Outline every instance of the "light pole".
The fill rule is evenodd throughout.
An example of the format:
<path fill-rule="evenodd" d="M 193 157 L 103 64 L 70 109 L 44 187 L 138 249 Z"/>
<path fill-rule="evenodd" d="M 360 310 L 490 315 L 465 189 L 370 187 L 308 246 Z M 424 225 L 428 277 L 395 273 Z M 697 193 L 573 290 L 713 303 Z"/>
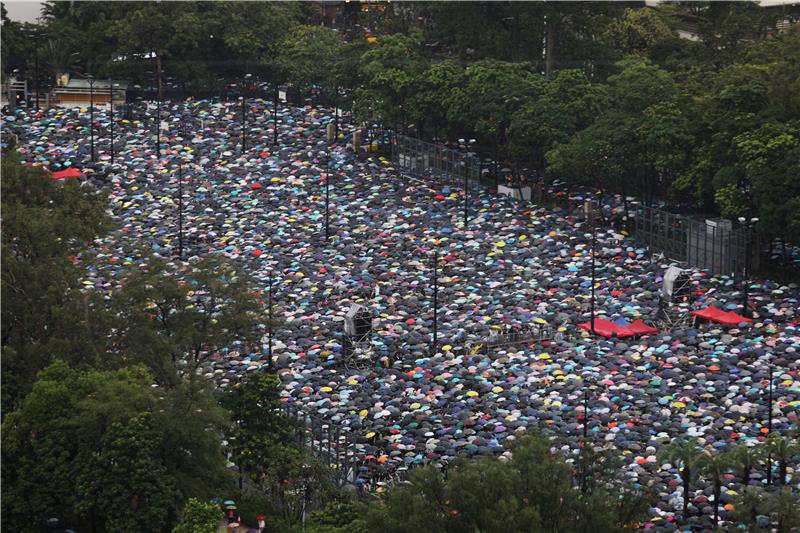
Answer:
<path fill-rule="evenodd" d="M 273 141 L 273 145 L 277 146 L 278 142 L 278 111 L 279 93 L 279 89 L 277 81 L 275 83 L 273 101 L 274 132 Z"/>
<path fill-rule="evenodd" d="M 582 450 L 584 454 L 584 458 L 581 470 L 581 490 L 585 493 L 588 489 L 587 483 L 588 465 L 588 458 L 586 457 L 588 448 L 588 433 L 589 411 L 589 392 L 590 384 L 588 378 L 585 378 L 583 392 L 583 406 L 584 410 L 583 429 L 583 435 Z"/>
<path fill-rule="evenodd" d="M 91 159 L 92 163 L 96 161 L 95 155 L 94 138 L 94 119 L 93 98 L 94 94 L 93 92 L 93 88 L 95 81 L 94 77 L 91 74 L 87 76 L 90 87 L 90 104 L 89 108 L 90 114 L 90 139 Z"/>
<path fill-rule="evenodd" d="M 159 83 L 157 98 L 157 106 L 156 127 L 157 131 L 156 140 L 156 150 L 157 158 L 161 159 L 160 158 L 161 153 L 160 150 L 161 144 L 160 140 L 161 122 L 161 94 L 160 85 Z M 158 75 L 160 81 L 160 67 Z"/>
<path fill-rule="evenodd" d="M 464 172 L 464 228 L 467 229 L 469 220 L 469 178 L 468 167 L 465 167 Z"/>
<path fill-rule="evenodd" d="M 773 366 L 770 362 L 769 367 L 768 400 L 768 431 L 767 436 L 771 436 L 772 430 L 773 404 Z M 772 454 L 769 450 L 767 460 L 767 484 L 772 485 Z"/>
<path fill-rule="evenodd" d="M 241 110 L 242 114 L 242 153 L 244 154 L 246 147 L 246 90 L 247 82 L 253 75 L 247 72 L 244 77 L 242 84 L 241 96 L 242 98 Z"/>
<path fill-rule="evenodd" d="M 113 80 L 109 80 L 109 117 L 110 121 L 109 125 L 110 141 L 110 164 L 113 165 L 114 163 L 114 116 L 113 107 L 114 87 L 119 85 L 113 83 Z"/>
<path fill-rule="evenodd" d="M 595 333 L 595 294 L 596 272 L 595 254 L 596 244 L 596 229 L 593 205 L 592 203 L 592 208 L 590 212 L 592 233 L 590 266 L 591 270 L 591 288 L 590 292 L 591 296 L 590 301 L 590 329 L 591 333 Z"/>
<path fill-rule="evenodd" d="M 433 326 L 432 343 L 430 349 L 431 356 L 435 354 L 436 349 L 438 342 L 438 265 L 438 250 L 434 245 L 433 264 Z"/>
<path fill-rule="evenodd" d="M 34 82 L 36 94 L 35 99 L 35 108 L 37 112 L 40 110 L 39 94 L 40 90 L 39 85 L 39 55 L 38 51 L 39 45 L 39 35 L 37 32 L 34 37 L 35 47 L 35 52 L 34 71 L 35 78 Z"/>
<path fill-rule="evenodd" d="M 272 266 L 270 269 L 268 279 L 268 359 L 267 363 L 268 367 L 268 371 L 272 372 L 273 370 L 272 350 L 273 328 L 273 305 L 272 301 L 273 295 L 273 275 Z"/>
<path fill-rule="evenodd" d="M 183 186 L 182 163 L 182 155 L 179 155 L 178 164 L 178 197 L 179 219 L 178 217 L 179 245 L 178 250 L 179 260 L 183 260 L 183 244 L 184 240 L 183 231 Z"/>
<path fill-rule="evenodd" d="M 743 310 L 742 315 L 749 318 L 750 314 L 748 303 L 748 293 L 749 285 L 748 281 L 749 273 L 749 266 L 752 253 L 752 237 L 752 228 L 754 224 L 758 222 L 759 218 L 753 218 L 739 217 L 738 220 L 745 228 L 745 256 L 743 272 L 742 291 L 742 304 Z"/>
<path fill-rule="evenodd" d="M 328 150 L 327 166 L 327 170 L 325 178 L 325 237 L 326 243 L 329 238 L 329 210 L 330 188 L 330 180 L 331 158 L 330 147 Z"/>

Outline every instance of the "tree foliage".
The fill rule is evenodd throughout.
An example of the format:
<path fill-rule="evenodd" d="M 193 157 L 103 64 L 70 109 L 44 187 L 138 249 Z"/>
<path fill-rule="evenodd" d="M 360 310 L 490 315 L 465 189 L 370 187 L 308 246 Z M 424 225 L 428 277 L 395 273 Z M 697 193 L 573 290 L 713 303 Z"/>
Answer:
<path fill-rule="evenodd" d="M 164 528 L 175 521 L 179 505 L 191 494 L 199 494 L 198 480 L 214 477 L 211 485 L 218 485 L 224 475 L 218 437 L 213 434 L 221 430 L 224 419 L 210 401 L 205 410 L 197 395 L 177 402 L 175 394 L 152 387 L 152 377 L 140 366 L 112 371 L 71 369 L 64 361 L 57 361 L 42 371 L 20 410 L 8 415 L 3 423 L 2 476 L 4 489 L 2 502 L 5 526 L 18 531 L 39 531 L 47 518 L 57 516 L 69 523 L 104 531 L 132 531 Z"/>
<path fill-rule="evenodd" d="M 15 408 L 30 388 L 37 372 L 44 368 L 53 358 L 60 357 L 75 363 L 97 363 L 107 341 L 100 333 L 105 319 L 93 298 L 80 290 L 79 275 L 73 259 L 84 250 L 86 244 L 107 231 L 111 225 L 105 213 L 105 201 L 101 193 L 80 186 L 73 180 L 61 182 L 50 179 L 42 169 L 20 164 L 18 153 L 11 148 L 2 157 L 2 201 L 3 223 L 2 256 L 2 388 L 4 412 Z"/>
<path fill-rule="evenodd" d="M 370 506 L 367 516 L 369 529 L 391 532 L 407 532 L 423 530 L 434 532 L 461 531 L 584 531 L 588 524 L 596 531 L 621 531 L 644 511 L 643 502 L 638 495 L 619 484 L 609 493 L 604 484 L 616 482 L 599 471 L 593 490 L 582 494 L 574 485 L 572 467 L 551 454 L 549 440 L 536 436 L 529 436 L 520 440 L 513 450 L 513 459 L 506 462 L 496 459 L 460 462 L 448 469 L 447 478 L 432 467 L 421 468 L 411 475 L 410 485 L 390 490 L 380 505 Z"/>
<path fill-rule="evenodd" d="M 218 505 L 208 502 L 203 502 L 195 498 L 190 498 L 184 509 L 181 523 L 173 529 L 173 533 L 214 533 L 218 530 L 218 526 L 223 517 L 223 513 Z"/>

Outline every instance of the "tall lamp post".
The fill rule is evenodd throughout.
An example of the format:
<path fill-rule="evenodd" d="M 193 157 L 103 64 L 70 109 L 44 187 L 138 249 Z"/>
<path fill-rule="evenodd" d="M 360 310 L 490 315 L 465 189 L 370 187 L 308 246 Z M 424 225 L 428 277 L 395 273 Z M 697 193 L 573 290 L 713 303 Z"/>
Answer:
<path fill-rule="evenodd" d="M 161 129 L 161 91 L 159 85 L 158 89 L 157 100 L 157 106 L 156 127 L 157 131 L 156 140 L 156 150 L 157 158 L 160 158 L 161 154 L 161 141 L 160 137 Z M 160 77 L 160 68 L 159 70 L 159 79 Z"/>
<path fill-rule="evenodd" d="M 273 295 L 273 276 L 272 265 L 270 268 L 268 279 L 268 353 L 268 360 L 267 358 L 268 371 L 272 372 L 273 368 L 272 352 L 273 340 L 273 301 L 272 303 Z"/>
<path fill-rule="evenodd" d="M 758 218 L 754 218 L 739 217 L 738 220 L 745 228 L 745 256 L 743 272 L 742 289 L 742 305 L 743 309 L 742 316 L 750 318 L 750 313 L 748 303 L 748 294 L 749 284 L 748 280 L 749 276 L 749 268 L 752 252 L 752 229 L 754 224 L 758 222 Z"/>
<path fill-rule="evenodd" d="M 589 403 L 589 393 L 590 383 L 587 377 L 584 379 L 583 398 L 583 406 L 584 410 L 583 417 L 583 435 L 582 450 L 586 453 L 588 442 Z M 581 489 L 584 493 L 588 490 L 587 481 L 588 466 L 586 463 L 586 457 L 584 457 L 581 474 Z"/>
<path fill-rule="evenodd" d="M 596 228 L 594 212 L 594 204 L 590 203 L 591 207 L 590 213 L 592 234 L 590 266 L 591 270 L 590 309 L 590 329 L 591 333 L 595 333 L 595 294 L 596 272 L 595 254 L 596 246 Z"/>
<path fill-rule="evenodd" d="M 95 155 L 94 136 L 94 117 L 93 98 L 94 94 L 93 89 L 95 81 L 94 77 L 90 73 L 87 77 L 90 88 L 90 104 L 89 108 L 90 114 L 90 139 L 91 159 L 92 163 L 96 161 Z"/>
<path fill-rule="evenodd" d="M 40 110 L 40 104 L 39 97 L 40 89 L 39 82 L 39 36 L 38 32 L 34 34 L 35 51 L 34 49 L 34 75 L 35 77 L 34 82 L 34 86 L 36 94 L 35 99 L 35 108 L 37 112 Z"/>
<path fill-rule="evenodd" d="M 432 341 L 430 349 L 430 354 L 432 355 L 436 353 L 436 349 L 438 342 L 438 249 L 434 246 L 433 263 L 433 322 Z"/>
<path fill-rule="evenodd" d="M 273 99 L 273 110 L 274 128 L 273 145 L 278 145 L 278 114 L 279 92 L 279 87 L 277 81 L 275 83 Z"/>
<path fill-rule="evenodd" d="M 773 365 L 769 362 L 769 372 L 768 379 L 769 377 L 768 390 L 768 431 L 767 436 L 771 436 L 772 432 L 773 404 Z M 767 484 L 772 485 L 772 455 L 770 450 L 767 459 Z"/>
<path fill-rule="evenodd" d="M 248 72 L 244 77 L 242 84 L 241 96 L 242 98 L 241 108 L 242 116 L 242 153 L 246 152 L 246 117 L 247 119 L 246 110 L 246 89 L 248 80 L 253 76 Z"/>
<path fill-rule="evenodd" d="M 330 233 L 329 228 L 329 202 L 330 198 L 331 164 L 331 156 L 330 146 L 328 149 L 327 166 L 327 170 L 325 178 L 325 237 L 326 243 L 329 238 Z"/>
<path fill-rule="evenodd" d="M 114 88 L 119 84 L 114 84 L 113 80 L 109 80 L 109 114 L 110 152 L 110 164 L 113 165 L 114 163 L 114 115 L 113 106 Z"/>

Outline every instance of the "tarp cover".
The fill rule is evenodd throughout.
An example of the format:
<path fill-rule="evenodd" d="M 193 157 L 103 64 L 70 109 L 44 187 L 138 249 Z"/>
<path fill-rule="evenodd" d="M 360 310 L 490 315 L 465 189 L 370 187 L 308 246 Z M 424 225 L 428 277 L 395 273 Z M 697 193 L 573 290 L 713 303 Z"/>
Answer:
<path fill-rule="evenodd" d="M 615 335 L 619 338 L 658 333 L 660 330 L 647 325 L 641 320 L 637 320 L 629 324 L 623 320 L 613 322 L 603 319 L 595 318 L 594 325 L 594 332 L 599 335 L 610 338 Z M 586 322 L 578 325 L 578 328 L 591 331 L 591 322 Z"/>
<path fill-rule="evenodd" d="M 52 178 L 57 180 L 69 178 L 78 178 L 82 175 L 80 170 L 73 167 L 71 167 L 64 170 L 52 173 L 51 176 Z"/>
<path fill-rule="evenodd" d="M 750 323 L 753 321 L 732 311 L 725 311 L 716 307 L 711 306 L 700 310 L 692 311 L 692 315 L 717 323 L 729 325 L 734 325 L 742 323 Z"/>

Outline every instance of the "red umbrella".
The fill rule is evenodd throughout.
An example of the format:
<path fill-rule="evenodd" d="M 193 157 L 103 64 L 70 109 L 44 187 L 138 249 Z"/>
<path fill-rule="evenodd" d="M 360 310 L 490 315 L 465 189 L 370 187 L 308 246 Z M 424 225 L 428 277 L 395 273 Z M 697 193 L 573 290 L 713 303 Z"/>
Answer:
<path fill-rule="evenodd" d="M 58 180 L 70 178 L 78 178 L 82 175 L 80 170 L 73 167 L 71 167 L 64 170 L 52 173 L 51 176 L 54 179 Z"/>

